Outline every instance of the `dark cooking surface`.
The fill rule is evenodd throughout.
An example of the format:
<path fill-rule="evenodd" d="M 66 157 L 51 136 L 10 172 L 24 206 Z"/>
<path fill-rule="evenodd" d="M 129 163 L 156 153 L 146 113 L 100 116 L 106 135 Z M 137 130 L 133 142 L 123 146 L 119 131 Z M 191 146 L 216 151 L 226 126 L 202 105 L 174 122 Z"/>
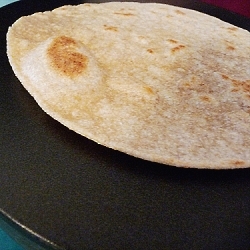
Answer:
<path fill-rule="evenodd" d="M 188 169 L 183 169 L 166 166 L 137 159 L 99 145 L 69 130 L 45 114 L 21 85 L 11 70 L 6 55 L 5 35 L 8 26 L 21 16 L 53 8 L 69 3 L 78 3 L 82 1 L 38 1 L 28 0 L 15 3 L 0 9 L 0 85 L 0 209 L 23 226 L 46 239 L 68 249 L 211 249 L 250 249 L 250 169 L 221 171 Z M 214 15 L 234 24 L 250 30 L 250 20 L 224 10 L 194 1 L 182 0 L 165 2 L 195 9 Z"/>

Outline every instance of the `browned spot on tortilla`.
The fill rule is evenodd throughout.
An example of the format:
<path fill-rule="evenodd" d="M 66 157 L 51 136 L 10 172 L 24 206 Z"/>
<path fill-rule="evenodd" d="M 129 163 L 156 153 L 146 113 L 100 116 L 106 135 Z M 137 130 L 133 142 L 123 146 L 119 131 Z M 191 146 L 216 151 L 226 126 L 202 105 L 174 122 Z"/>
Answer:
<path fill-rule="evenodd" d="M 147 49 L 147 52 L 152 53 L 154 53 L 153 49 Z"/>
<path fill-rule="evenodd" d="M 230 78 L 226 75 L 223 74 L 221 75 L 223 79 L 228 80 Z"/>
<path fill-rule="evenodd" d="M 189 82 L 187 82 L 183 84 L 183 86 L 188 88 L 192 86 L 191 85 Z"/>
<path fill-rule="evenodd" d="M 238 167 L 245 165 L 245 162 L 240 160 L 235 160 L 237 161 L 232 161 L 231 163 L 236 166 L 240 166 Z"/>
<path fill-rule="evenodd" d="M 54 39 L 47 51 L 47 54 L 51 62 L 51 65 L 56 71 L 69 77 L 75 77 L 82 73 L 86 70 L 88 60 L 87 56 L 83 55 L 82 53 L 78 52 L 78 48 L 79 46 L 76 41 L 72 38 L 64 36 L 61 36 Z"/>
<path fill-rule="evenodd" d="M 242 80 L 244 81 L 233 79 L 231 78 L 226 75 L 223 74 L 221 75 L 223 79 L 228 80 L 232 82 L 234 88 L 230 91 L 233 92 L 238 92 L 240 90 L 244 92 L 245 93 L 249 94 L 250 92 L 250 80 Z"/>
<path fill-rule="evenodd" d="M 147 86 L 144 86 L 144 88 L 148 94 L 154 94 L 154 92 L 151 87 Z"/>
<path fill-rule="evenodd" d="M 115 12 L 114 13 L 114 14 L 126 16 L 135 16 L 135 14 L 131 13 Z"/>
<path fill-rule="evenodd" d="M 211 100 L 209 96 L 204 96 L 206 95 L 202 96 L 201 95 L 200 99 L 205 102 L 211 102 Z"/>
<path fill-rule="evenodd" d="M 178 43 L 176 40 L 172 39 L 168 39 L 169 42 L 174 44 Z"/>
<path fill-rule="evenodd" d="M 118 28 L 114 26 L 112 26 L 104 25 L 104 29 L 107 30 L 117 32 L 118 30 Z"/>
<path fill-rule="evenodd" d="M 231 31 L 235 31 L 239 29 L 235 27 L 228 27 L 227 29 Z"/>
<path fill-rule="evenodd" d="M 179 45 L 171 49 L 171 50 L 173 53 L 181 50 L 182 49 L 183 49 L 187 46 L 181 45 Z"/>
<path fill-rule="evenodd" d="M 229 50 L 235 50 L 235 47 L 234 47 L 230 45 L 228 45 L 227 48 Z"/>
<path fill-rule="evenodd" d="M 186 15 L 183 11 L 177 10 L 175 10 L 176 13 L 182 15 Z"/>
<path fill-rule="evenodd" d="M 241 81 L 237 80 L 234 80 L 233 78 L 232 82 L 234 86 L 235 87 L 240 89 L 244 92 L 246 93 L 250 93 L 250 80 Z"/>
<path fill-rule="evenodd" d="M 234 88 L 230 91 L 233 92 L 238 92 L 240 90 L 235 88 Z"/>
<path fill-rule="evenodd" d="M 246 98 L 250 100 L 250 94 L 246 94 L 246 96 L 245 94 Z"/>

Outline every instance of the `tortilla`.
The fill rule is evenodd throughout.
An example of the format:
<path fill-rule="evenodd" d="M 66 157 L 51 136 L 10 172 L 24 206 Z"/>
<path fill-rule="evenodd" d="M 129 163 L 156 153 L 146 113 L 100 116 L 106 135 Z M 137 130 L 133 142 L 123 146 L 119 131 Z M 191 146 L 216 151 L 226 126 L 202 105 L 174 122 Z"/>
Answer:
<path fill-rule="evenodd" d="M 14 72 L 21 82 L 45 112 L 72 130 L 100 144 L 142 159 L 179 167 L 222 169 L 250 167 L 250 36 L 249 32 L 210 16 L 195 11 L 163 4 L 124 2 L 114 2 L 97 4 L 83 4 L 75 6 L 64 6 L 57 9 L 20 18 L 9 28 L 7 36 L 7 54 Z"/>

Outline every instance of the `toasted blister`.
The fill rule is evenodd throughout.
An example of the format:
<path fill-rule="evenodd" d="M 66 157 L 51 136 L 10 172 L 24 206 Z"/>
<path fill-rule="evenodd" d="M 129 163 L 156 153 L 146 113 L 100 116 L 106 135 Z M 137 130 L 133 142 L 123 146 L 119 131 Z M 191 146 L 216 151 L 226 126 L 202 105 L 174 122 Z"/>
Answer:
<path fill-rule="evenodd" d="M 10 63 L 16 75 L 24 86 L 35 99 L 44 111 L 63 124 L 78 133 L 106 146 L 146 160 L 182 167 L 221 169 L 250 167 L 250 43 L 250 36 L 249 32 L 210 16 L 195 11 L 163 4 L 149 3 L 114 2 L 98 4 L 83 4 L 75 6 L 64 6 L 55 10 L 20 18 L 9 28 L 7 36 L 7 52 Z"/>
<path fill-rule="evenodd" d="M 71 37 L 63 36 L 59 36 L 50 38 L 40 44 L 35 48 L 28 52 L 20 61 L 20 67 L 23 75 L 31 85 L 44 95 L 52 95 L 65 94 L 76 91 L 77 92 L 86 92 L 92 90 L 96 90 L 103 81 L 103 70 L 98 66 L 98 62 L 87 48 L 80 42 Z"/>

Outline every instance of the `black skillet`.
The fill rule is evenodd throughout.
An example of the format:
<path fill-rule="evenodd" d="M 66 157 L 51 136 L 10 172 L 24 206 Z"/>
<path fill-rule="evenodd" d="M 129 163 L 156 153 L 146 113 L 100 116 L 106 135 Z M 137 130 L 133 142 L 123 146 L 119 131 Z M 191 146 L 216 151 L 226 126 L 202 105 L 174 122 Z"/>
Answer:
<path fill-rule="evenodd" d="M 8 27 L 20 16 L 51 9 L 66 4 L 76 4 L 82 2 L 66 0 L 44 1 L 27 0 L 14 3 L 0 9 L 0 162 L 0 225 L 12 233 L 15 238 L 28 249 L 47 249 L 52 248 L 81 249 L 224 249 L 250 250 L 250 169 L 217 171 L 211 170 L 182 169 L 144 161 L 101 146 L 69 130 L 45 114 L 21 85 L 13 73 L 6 57 L 6 48 L 5 35 Z M 213 15 L 238 26 L 250 30 L 250 20 L 225 10 L 191 0 L 166 1 L 166 3 L 194 9 Z"/>

